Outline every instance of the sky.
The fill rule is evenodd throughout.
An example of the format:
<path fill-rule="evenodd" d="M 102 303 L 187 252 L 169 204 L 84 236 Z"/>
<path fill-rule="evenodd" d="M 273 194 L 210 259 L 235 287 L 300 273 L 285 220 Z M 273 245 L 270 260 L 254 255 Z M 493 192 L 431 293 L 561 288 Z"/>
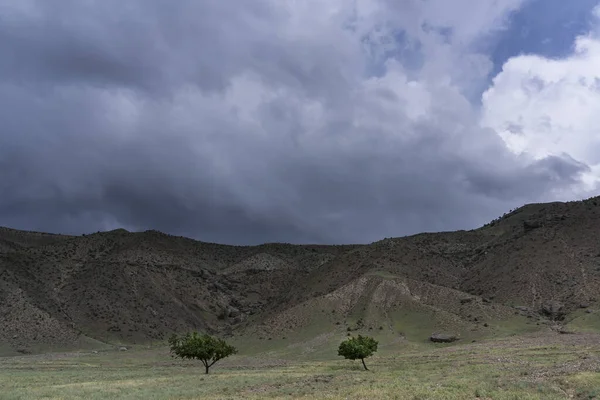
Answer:
<path fill-rule="evenodd" d="M 600 2 L 596 0 L 275 0 L 84 0 L 0 0 L 0 226 L 58 233 L 78 234 L 122 228 L 134 231 L 153 229 L 206 241 L 233 244 L 256 244 L 266 242 L 315 243 L 364 243 L 422 232 L 473 229 L 525 203 L 576 200 L 600 194 Z"/>

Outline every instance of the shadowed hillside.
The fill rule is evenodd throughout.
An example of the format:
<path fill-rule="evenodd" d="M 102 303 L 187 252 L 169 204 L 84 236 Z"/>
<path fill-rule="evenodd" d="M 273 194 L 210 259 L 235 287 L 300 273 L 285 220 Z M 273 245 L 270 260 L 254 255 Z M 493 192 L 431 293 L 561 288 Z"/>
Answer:
<path fill-rule="evenodd" d="M 250 247 L 216 245 L 152 231 L 133 233 L 122 230 L 79 236 L 53 235 L 0 228 L 0 340 L 9 348 L 2 351 L 40 351 L 49 348 L 96 342 L 135 343 L 165 339 L 170 332 L 200 329 L 227 335 L 245 335 L 252 338 L 311 336 L 343 331 L 378 330 L 382 335 L 420 341 L 436 330 L 451 330 L 473 338 L 521 329 L 533 329 L 554 320 L 580 318 L 580 308 L 592 314 L 600 293 L 600 200 L 595 198 L 579 202 L 526 205 L 477 230 L 426 234 L 384 240 L 365 246 L 332 246 L 272 244 Z"/>

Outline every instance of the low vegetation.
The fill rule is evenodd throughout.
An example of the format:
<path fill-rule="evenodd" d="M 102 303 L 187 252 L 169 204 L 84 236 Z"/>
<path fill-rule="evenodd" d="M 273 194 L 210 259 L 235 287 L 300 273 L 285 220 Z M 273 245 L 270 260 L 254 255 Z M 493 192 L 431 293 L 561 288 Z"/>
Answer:
<path fill-rule="evenodd" d="M 366 373 L 362 366 L 349 367 L 346 361 L 332 357 L 325 360 L 298 360 L 302 351 L 302 345 L 292 354 L 278 350 L 256 354 L 247 354 L 240 338 L 240 353 L 219 362 L 219 369 L 208 375 L 198 375 L 197 361 L 168 358 L 169 349 L 163 346 L 154 348 L 134 347 L 127 351 L 108 350 L 99 352 L 63 353 L 0 358 L 0 398 L 12 400 L 50 399 L 59 400 L 85 399 L 89 400 L 112 399 L 137 400 L 179 399 L 209 400 L 220 399 L 331 399 L 461 400 L 466 399 L 521 400 L 600 399 L 600 342 L 597 334 L 560 335 L 549 333 L 492 340 L 486 342 L 450 345 L 427 343 L 415 347 L 405 343 L 381 342 L 377 353 L 370 358 L 369 365 L 374 372 Z"/>

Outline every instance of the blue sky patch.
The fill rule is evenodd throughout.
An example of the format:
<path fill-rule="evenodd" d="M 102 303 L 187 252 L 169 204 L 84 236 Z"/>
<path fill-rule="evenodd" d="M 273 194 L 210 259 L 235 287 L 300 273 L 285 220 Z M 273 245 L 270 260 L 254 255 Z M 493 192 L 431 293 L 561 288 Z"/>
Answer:
<path fill-rule="evenodd" d="M 590 29 L 592 18 L 592 11 L 600 2 L 596 0 L 533 0 L 528 2 L 510 17 L 508 30 L 503 31 L 492 41 L 491 52 L 494 69 L 493 76 L 500 72 L 504 63 L 510 58 L 522 54 L 535 54 L 550 58 L 563 58 L 572 53 L 574 40 L 579 35 L 587 33 Z"/>

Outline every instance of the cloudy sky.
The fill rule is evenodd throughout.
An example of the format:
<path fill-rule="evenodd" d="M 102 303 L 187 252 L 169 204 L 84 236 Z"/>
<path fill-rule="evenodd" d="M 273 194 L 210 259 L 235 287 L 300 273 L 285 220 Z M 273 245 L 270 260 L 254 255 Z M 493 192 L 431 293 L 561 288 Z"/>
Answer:
<path fill-rule="evenodd" d="M 580 199 L 600 194 L 600 8 L 596 0 L 181 0 L 0 0 L 0 226 L 76 234 L 123 227 L 130 230 L 156 229 L 201 240 L 235 244 L 270 242 L 357 243 L 420 232 L 474 228 L 513 208 L 531 202 Z"/>

